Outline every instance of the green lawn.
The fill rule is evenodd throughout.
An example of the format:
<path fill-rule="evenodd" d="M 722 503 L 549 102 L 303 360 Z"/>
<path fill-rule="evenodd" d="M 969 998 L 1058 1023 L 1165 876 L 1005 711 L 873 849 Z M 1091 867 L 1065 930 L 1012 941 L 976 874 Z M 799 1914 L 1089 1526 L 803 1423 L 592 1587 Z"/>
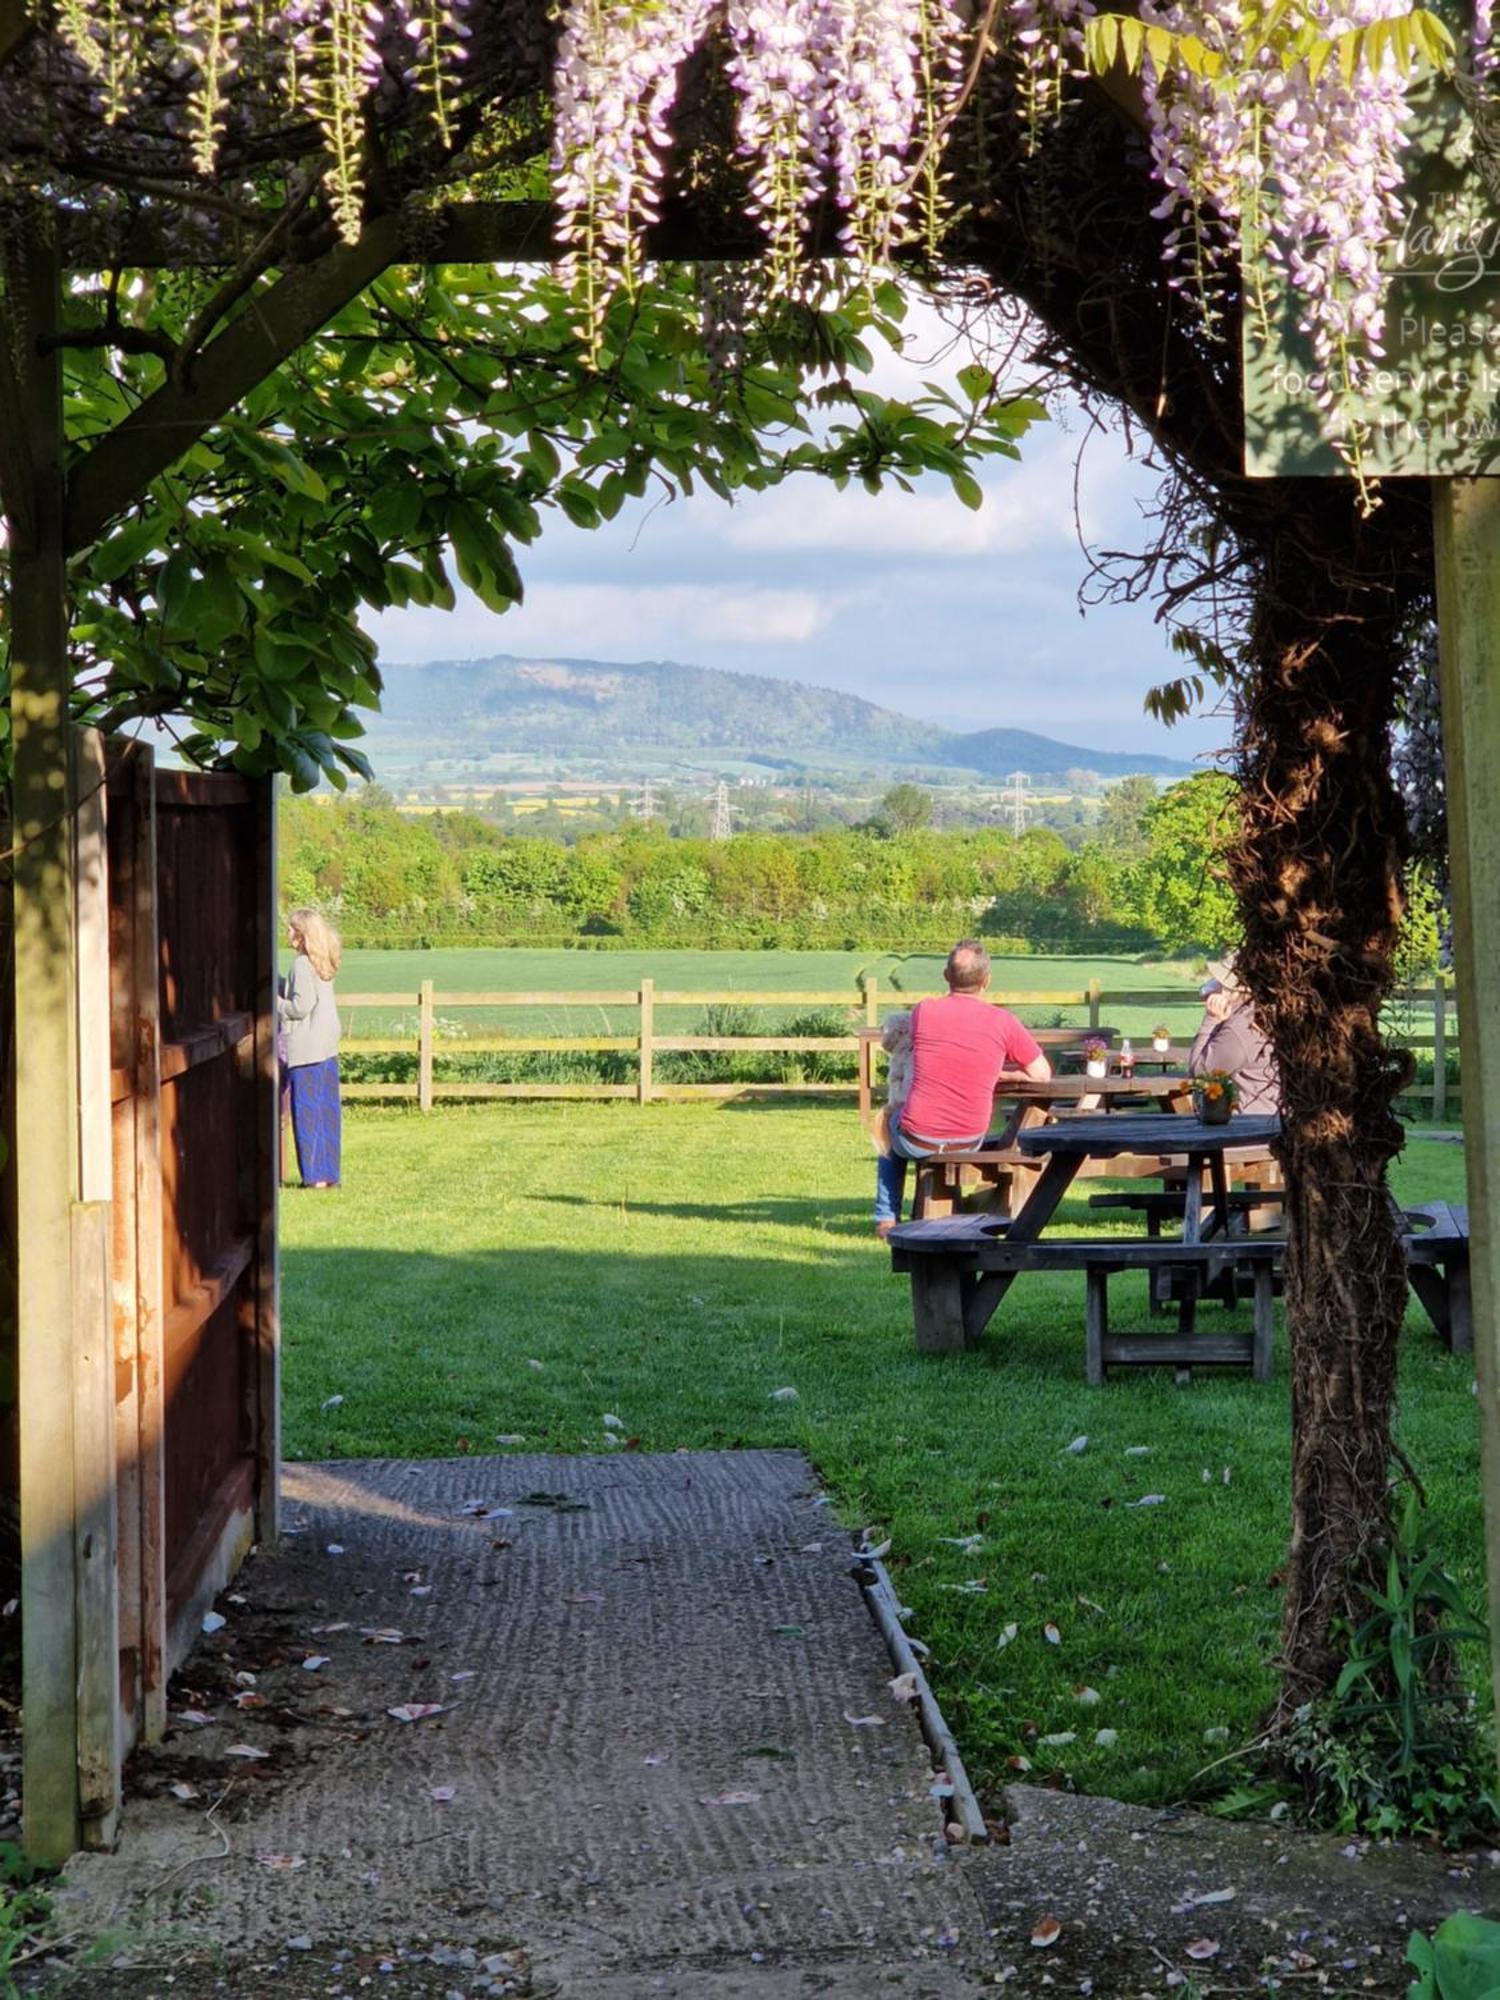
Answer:
<path fill-rule="evenodd" d="M 790 1012 L 799 993 L 843 993 L 856 1003 L 861 973 L 876 977 L 886 998 L 941 989 L 941 958 L 936 955 L 891 955 L 871 951 L 509 950 L 475 948 L 420 951 L 350 950 L 344 956 L 338 983 L 340 995 L 411 993 L 412 1005 L 404 1010 L 354 1009 L 348 1025 L 357 1036 L 415 1032 L 417 985 L 430 977 L 440 995 L 467 992 L 577 992 L 580 1001 L 567 1007 L 446 1010 L 452 1030 L 574 1034 L 635 1032 L 635 1007 L 604 1007 L 588 1000 L 594 992 L 634 990 L 648 976 L 661 991 L 747 991 L 787 993 Z M 1182 1001 L 1174 1007 L 1105 1008 L 1105 1022 L 1141 1038 L 1161 1017 L 1180 1035 L 1189 1035 L 1200 1019 L 1195 980 L 1179 966 L 1143 966 L 1129 958 L 1027 957 L 996 959 L 993 984 L 996 992 L 1081 991 L 1096 977 L 1104 991 L 1179 987 Z M 1021 1005 L 1017 1009 L 1033 1025 L 1086 1022 L 1086 1009 Z M 699 1008 L 658 1008 L 658 1029 L 688 1029 Z"/>
<path fill-rule="evenodd" d="M 1186 1390 L 1149 1371 L 1089 1391 L 1081 1379 L 1082 1278 L 1024 1277 L 973 1356 L 920 1358 L 913 1349 L 906 1282 L 892 1277 L 868 1227 L 872 1159 L 847 1108 L 507 1104 L 415 1111 L 360 1107 L 346 1118 L 346 1188 L 334 1197 L 290 1192 L 284 1201 L 287 1450 L 296 1457 L 494 1453 L 498 1436 L 520 1435 L 526 1451 L 601 1451 L 609 1412 L 644 1449 L 796 1445 L 820 1467 L 842 1523 L 892 1537 L 890 1560 L 916 1632 L 932 1646 L 938 1691 L 982 1782 L 996 1779 L 1013 1753 L 1065 1770 L 1080 1787 L 1144 1801 L 1179 1797 L 1215 1749 L 1206 1730 L 1246 1738 L 1269 1691 L 1287 1510 L 1287 1394 L 1284 1350 L 1273 1386 L 1205 1374 Z M 1429 1487 L 1451 1563 L 1475 1598 L 1482 1578 L 1477 1442 L 1469 1362 L 1448 1357 L 1414 1308 L 1403 1363 L 1401 1440 Z M 1398 1171 L 1403 1198 L 1463 1198 L 1460 1148 L 1417 1140 Z M 1022 1738 L 1027 1723 L 1077 1740 L 1046 1749 Z M 1089 1183 L 1060 1220 L 1090 1227 Z M 1113 1316 L 1128 1325 L 1131 1294 L 1123 1288 Z M 1074 1699 L 1079 1684 L 1099 1690 L 1096 1705 Z M 1095 1746 L 1098 1728 L 1118 1731 L 1113 1747 Z"/>

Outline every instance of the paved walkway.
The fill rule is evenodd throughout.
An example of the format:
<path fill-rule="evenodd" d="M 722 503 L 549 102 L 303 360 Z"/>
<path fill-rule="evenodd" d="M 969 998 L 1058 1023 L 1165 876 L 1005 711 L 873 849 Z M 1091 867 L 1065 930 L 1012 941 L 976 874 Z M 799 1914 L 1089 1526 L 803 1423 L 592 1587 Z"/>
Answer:
<path fill-rule="evenodd" d="M 175 1687 L 170 1739 L 140 1761 L 119 1853 L 81 1859 L 69 1870 L 65 1925 L 115 1934 L 111 1992 L 274 1994 L 436 1993 L 547 1992 L 609 2000 L 829 1997 L 955 2000 L 977 1993 L 983 1923 L 960 1858 L 945 1843 L 929 1757 L 911 1714 L 891 1699 L 889 1659 L 849 1573 L 851 1547 L 796 1453 L 764 1452 L 289 1466 L 286 1542 L 253 1560 Z M 430 1704 L 439 1711 L 402 1721 L 390 1712 Z"/>
<path fill-rule="evenodd" d="M 171 1735 L 132 1764 L 132 1796 L 118 1853 L 75 1860 L 57 1899 L 62 1927 L 100 1955 L 64 1989 L 73 2000 L 452 2000 L 507 1994 L 585 2000 L 965 2000 L 1001 1985 L 1009 1995 L 1154 1996 L 1212 1962 L 1212 1991 L 1259 1992 L 1265 1974 L 1397 1999 L 1406 1934 L 1456 1906 L 1496 1907 L 1500 1855 L 1454 1859 L 1035 1790 L 1008 1793 L 1009 1845 L 949 1848 L 915 1720 L 891 1699 L 886 1651 L 849 1576 L 850 1546 L 795 1453 L 645 1455 L 289 1466 L 287 1540 L 250 1563 L 174 1687 Z"/>

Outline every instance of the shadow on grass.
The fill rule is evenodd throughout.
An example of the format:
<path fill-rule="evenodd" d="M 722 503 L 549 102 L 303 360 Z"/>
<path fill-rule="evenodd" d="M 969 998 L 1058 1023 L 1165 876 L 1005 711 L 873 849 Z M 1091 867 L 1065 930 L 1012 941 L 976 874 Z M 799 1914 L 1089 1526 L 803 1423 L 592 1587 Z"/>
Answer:
<path fill-rule="evenodd" d="M 624 1201 L 599 1200 L 559 1193 L 528 1194 L 528 1201 L 574 1209 L 727 1224 L 783 1226 L 845 1237 L 872 1238 L 872 1202 L 868 1208 L 846 1202 L 832 1202 L 816 1197 L 661 1202 L 641 1199 L 633 1195 Z"/>
<path fill-rule="evenodd" d="M 557 1192 L 529 1192 L 527 1201 L 558 1208 L 733 1225 L 772 1225 L 873 1242 L 873 1175 L 869 1204 L 804 1197 L 679 1201 L 653 1201 L 632 1195 L 623 1202 Z M 1097 1237 L 1141 1232 L 1137 1225 L 1120 1214 L 1090 1208 L 1089 1195 L 1113 1184 L 1090 1181 L 1086 1193 L 1064 1199 L 1048 1227 L 1053 1234 Z M 910 1218 L 909 1191 L 905 1217 Z"/>
<path fill-rule="evenodd" d="M 335 1429 L 353 1420 L 355 1397 L 381 1437 L 363 1449 L 451 1450 L 452 1436 L 495 1415 L 494 1429 L 531 1431 L 538 1408 L 598 1435 L 598 1412 L 628 1395 L 634 1420 L 654 1406 L 674 1443 L 730 1444 L 786 1441 L 781 1425 L 767 1429 L 768 1398 L 789 1381 L 854 1411 L 889 1394 L 918 1395 L 941 1413 L 961 1381 L 966 1399 L 986 1379 L 1000 1391 L 1093 1396 L 1083 1385 L 1083 1280 L 1079 1273 L 1023 1273 L 975 1348 L 962 1355 L 917 1353 L 909 1287 L 874 1240 L 830 1231 L 816 1254 L 790 1260 L 769 1254 L 727 1228 L 723 1247 L 677 1253 L 632 1248 L 628 1211 L 617 1226 L 589 1224 L 598 1242 L 442 1252 L 393 1248 L 288 1249 L 283 1262 L 289 1393 L 301 1422 L 327 1394 L 349 1395 Z M 1133 1274 L 1111 1286 L 1112 1316 L 1120 1330 L 1171 1332 L 1177 1317 L 1148 1318 L 1144 1276 Z M 1201 1307 L 1202 1330 L 1249 1324 L 1247 1309 Z M 1140 1373 L 1112 1388 L 1117 1395 L 1139 1395 Z"/>

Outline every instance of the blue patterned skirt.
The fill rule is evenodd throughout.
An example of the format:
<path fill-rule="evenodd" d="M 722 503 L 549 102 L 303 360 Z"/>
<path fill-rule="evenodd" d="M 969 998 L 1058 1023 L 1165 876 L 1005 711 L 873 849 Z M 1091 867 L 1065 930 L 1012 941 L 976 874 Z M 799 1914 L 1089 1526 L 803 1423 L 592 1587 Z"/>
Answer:
<path fill-rule="evenodd" d="M 319 1063 L 294 1067 L 287 1072 L 290 1092 L 292 1122 L 301 1177 L 304 1185 L 320 1183 L 338 1184 L 341 1178 L 341 1118 L 338 1059 L 334 1057 Z"/>

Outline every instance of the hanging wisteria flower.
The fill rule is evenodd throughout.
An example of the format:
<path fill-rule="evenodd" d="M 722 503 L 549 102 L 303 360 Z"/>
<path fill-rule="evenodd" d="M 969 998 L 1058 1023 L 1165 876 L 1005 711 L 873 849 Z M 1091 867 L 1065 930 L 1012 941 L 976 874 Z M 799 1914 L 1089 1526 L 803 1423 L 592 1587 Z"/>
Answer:
<path fill-rule="evenodd" d="M 596 320 L 608 288 L 605 265 L 630 277 L 640 229 L 654 217 L 669 140 L 667 125 L 682 64 L 713 26 L 727 43 L 727 73 L 739 101 L 737 131 L 750 182 L 750 210 L 765 231 L 773 281 L 786 282 L 799 263 L 809 214 L 820 199 L 830 196 L 841 213 L 841 241 L 871 263 L 887 255 L 900 235 L 910 200 L 914 146 L 934 135 L 958 88 L 965 28 L 961 0 L 684 0 L 649 8 L 633 0 L 573 0 L 565 15 L 554 78 L 554 181 L 572 273 L 583 290 L 586 316 Z"/>
<path fill-rule="evenodd" d="M 711 10 L 711 0 L 674 0 L 674 4 L 644 9 L 632 0 L 574 0 L 566 15 L 554 69 L 553 181 L 562 237 L 572 248 L 564 270 L 582 289 L 586 324 L 595 328 L 607 297 L 611 269 L 629 278 L 635 272 L 640 232 L 655 218 L 668 141 L 667 117 L 675 101 L 679 67 L 701 38 Z"/>
<path fill-rule="evenodd" d="M 1007 0 L 1010 54 L 1017 68 L 1024 115 L 1034 145 L 1043 126 L 1056 117 L 1061 108 L 1068 78 L 1080 74 L 1084 26 L 1097 13 L 1093 0 Z"/>

